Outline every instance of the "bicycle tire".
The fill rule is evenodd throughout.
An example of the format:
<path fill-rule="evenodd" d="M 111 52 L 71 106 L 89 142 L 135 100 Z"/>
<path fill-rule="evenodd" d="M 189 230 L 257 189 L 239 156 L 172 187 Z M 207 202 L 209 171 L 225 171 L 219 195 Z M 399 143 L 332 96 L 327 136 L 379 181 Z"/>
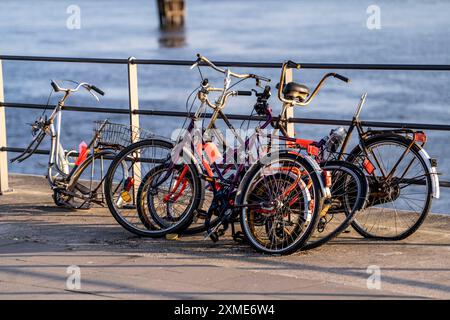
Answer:
<path fill-rule="evenodd" d="M 118 153 L 111 150 L 102 150 L 97 152 L 92 155 L 88 156 L 80 165 L 74 174 L 71 180 L 76 182 L 76 184 L 82 184 L 78 182 L 78 181 L 82 175 L 92 162 L 98 159 L 107 156 L 111 156 L 112 158 Z M 75 197 L 71 196 L 67 201 L 60 200 L 60 197 L 65 195 L 58 190 L 54 190 L 52 197 L 56 205 L 62 207 L 67 207 L 68 204 L 73 208 L 77 207 L 69 202 Z M 102 180 L 106 175 L 102 176 L 100 181 L 103 194 L 102 199 L 104 198 L 104 184 Z M 75 193 L 80 193 L 79 188 L 74 185 L 73 190 L 69 190 L 70 192 Z M 89 210 L 90 206 L 83 208 Z M 89 189 L 89 188 L 82 185 L 84 188 Z M 90 204 L 89 200 L 86 202 Z"/>
<path fill-rule="evenodd" d="M 404 231 L 395 235 L 388 236 L 373 232 L 366 227 L 360 222 L 357 220 L 364 214 L 368 214 L 369 207 L 356 214 L 352 224 L 352 226 L 357 233 L 366 238 L 378 240 L 395 241 L 401 240 L 406 238 L 413 234 L 423 223 L 430 210 L 432 201 L 432 191 L 431 187 L 432 183 L 429 173 L 425 178 L 427 189 L 425 193 L 425 204 L 418 218 L 413 225 L 409 227 Z M 377 135 L 370 138 L 365 142 L 368 149 L 373 147 L 378 144 L 387 143 L 397 144 L 403 147 L 408 147 L 412 141 L 401 135 L 392 134 L 390 135 Z M 364 153 L 360 146 L 358 144 L 351 152 L 347 158 L 347 161 L 352 162 L 358 165 L 362 165 L 357 161 Z M 414 143 L 410 149 L 414 155 L 415 158 L 419 160 L 420 165 L 425 172 L 428 172 L 427 166 L 419 153 L 422 148 Z"/>
<path fill-rule="evenodd" d="M 266 161 L 263 159 L 251 166 L 244 179 L 242 182 L 242 188 L 236 199 L 236 204 L 240 206 L 244 206 L 240 214 L 240 220 L 242 232 L 244 233 L 246 241 L 257 251 L 262 253 L 286 255 L 294 252 L 301 248 L 307 241 L 315 229 L 317 225 L 319 213 L 321 212 L 323 204 L 323 198 L 321 192 L 321 184 L 319 180 L 320 178 L 312 166 L 308 162 L 308 161 L 294 154 L 281 152 L 278 157 L 279 160 L 290 162 L 294 162 L 306 169 L 312 181 L 314 202 L 310 220 L 303 234 L 299 237 L 290 245 L 280 249 L 272 250 L 259 243 L 254 237 L 250 229 L 248 216 L 246 212 L 246 200 L 249 196 L 249 189 L 253 181 L 264 167 L 262 163 Z M 271 156 L 269 154 L 266 158 Z"/>
<path fill-rule="evenodd" d="M 106 201 L 111 213 L 117 222 L 128 231 L 142 237 L 162 237 L 169 233 L 178 233 L 188 227 L 193 217 L 194 211 L 199 205 L 201 198 L 200 181 L 199 176 L 194 165 L 188 165 L 190 170 L 196 173 L 192 173 L 194 184 L 194 198 L 189 209 L 177 223 L 168 228 L 162 229 L 144 229 L 138 228 L 121 215 L 114 201 L 112 193 L 115 171 L 120 163 L 122 161 L 130 154 L 146 146 L 154 146 L 163 148 L 168 150 L 172 150 L 173 144 L 167 141 L 160 139 L 145 139 L 130 145 L 124 149 L 115 157 L 108 170 L 107 177 L 105 181 Z"/>

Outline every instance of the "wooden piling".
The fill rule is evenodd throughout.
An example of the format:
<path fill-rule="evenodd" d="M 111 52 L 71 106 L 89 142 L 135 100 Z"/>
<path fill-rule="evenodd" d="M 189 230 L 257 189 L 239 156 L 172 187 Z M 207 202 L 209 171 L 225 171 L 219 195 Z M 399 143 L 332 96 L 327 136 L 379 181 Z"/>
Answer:
<path fill-rule="evenodd" d="M 184 27 L 185 15 L 185 7 L 184 0 L 157 0 L 159 14 L 160 28 L 164 30 L 171 29 L 179 29 Z"/>

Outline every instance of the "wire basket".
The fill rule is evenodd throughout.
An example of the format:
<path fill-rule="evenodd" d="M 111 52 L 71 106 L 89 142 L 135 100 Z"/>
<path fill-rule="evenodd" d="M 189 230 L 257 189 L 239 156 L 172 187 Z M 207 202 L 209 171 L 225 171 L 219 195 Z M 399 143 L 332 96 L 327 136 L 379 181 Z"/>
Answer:
<path fill-rule="evenodd" d="M 112 123 L 106 120 L 107 121 L 94 121 L 94 134 L 98 135 L 97 142 L 97 147 L 105 147 L 109 148 L 122 149 L 135 142 L 145 139 L 149 138 L 154 137 L 154 134 L 147 130 L 138 127 L 116 123 Z"/>

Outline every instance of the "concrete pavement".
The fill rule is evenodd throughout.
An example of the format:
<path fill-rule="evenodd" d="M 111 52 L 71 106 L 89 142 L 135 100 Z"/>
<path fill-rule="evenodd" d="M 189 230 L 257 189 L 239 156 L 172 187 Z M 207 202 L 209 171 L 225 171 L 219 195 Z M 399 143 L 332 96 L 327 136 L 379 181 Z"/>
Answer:
<path fill-rule="evenodd" d="M 351 232 L 320 248 L 287 256 L 266 256 L 256 253 L 246 245 L 237 245 L 227 236 L 215 244 L 210 241 L 203 241 L 201 236 L 183 237 L 176 241 L 161 239 L 142 239 L 134 236 L 120 227 L 105 209 L 71 211 L 54 207 L 46 180 L 41 177 L 17 175 L 11 175 L 11 182 L 14 192 L 0 197 L 0 299 L 236 299 L 303 299 L 450 298 L 450 217 L 436 216 L 428 220 L 418 232 L 406 240 L 398 242 L 378 242 L 368 241 Z M 375 266 L 369 270 L 380 270 L 381 289 L 369 289 L 367 283 L 369 266 Z M 81 273 L 81 289 L 71 287 L 70 266 L 78 266 Z"/>

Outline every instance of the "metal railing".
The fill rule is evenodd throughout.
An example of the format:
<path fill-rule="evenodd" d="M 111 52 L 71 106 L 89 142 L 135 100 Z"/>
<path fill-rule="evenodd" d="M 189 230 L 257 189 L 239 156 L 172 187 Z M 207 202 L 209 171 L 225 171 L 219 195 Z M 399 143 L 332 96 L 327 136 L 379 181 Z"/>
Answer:
<path fill-rule="evenodd" d="M 128 108 L 101 108 L 85 106 L 65 106 L 66 110 L 81 112 L 95 112 L 117 114 L 130 114 L 130 125 L 139 126 L 139 115 L 145 115 L 176 117 L 186 117 L 189 113 L 174 111 L 163 111 L 144 109 L 139 109 L 138 85 L 138 65 L 156 65 L 189 66 L 194 61 L 186 60 L 162 60 L 136 59 L 132 57 L 125 59 L 110 59 L 59 57 L 46 57 L 24 56 L 0 55 L 0 194 L 10 190 L 8 182 L 8 173 L 7 152 L 23 152 L 23 148 L 7 146 L 5 108 L 26 109 L 42 109 L 46 106 L 39 104 L 29 104 L 4 101 L 2 61 L 24 61 L 47 62 L 86 63 L 111 64 L 118 64 L 127 65 L 129 101 Z M 334 69 L 357 70 L 426 71 L 450 71 L 450 65 L 372 64 L 336 64 L 306 63 L 301 65 L 305 69 Z M 450 131 L 450 125 L 438 124 L 408 123 L 394 122 L 362 121 L 363 126 L 386 128 L 406 128 L 427 130 Z M 350 121 L 344 120 L 305 118 L 294 118 L 291 107 L 291 113 L 287 114 L 288 118 L 288 125 L 292 128 L 295 123 L 326 125 L 349 125 Z M 214 61 L 217 66 L 231 67 L 280 68 L 282 63 L 240 62 Z M 234 114 L 228 114 L 229 118 L 235 120 L 252 120 L 259 121 L 262 117 Z M 450 187 L 450 181 L 441 181 L 440 186 L 445 187 Z M 290 69 L 286 76 L 288 81 L 293 76 Z M 38 150 L 38 154 L 47 154 L 47 150 Z"/>

